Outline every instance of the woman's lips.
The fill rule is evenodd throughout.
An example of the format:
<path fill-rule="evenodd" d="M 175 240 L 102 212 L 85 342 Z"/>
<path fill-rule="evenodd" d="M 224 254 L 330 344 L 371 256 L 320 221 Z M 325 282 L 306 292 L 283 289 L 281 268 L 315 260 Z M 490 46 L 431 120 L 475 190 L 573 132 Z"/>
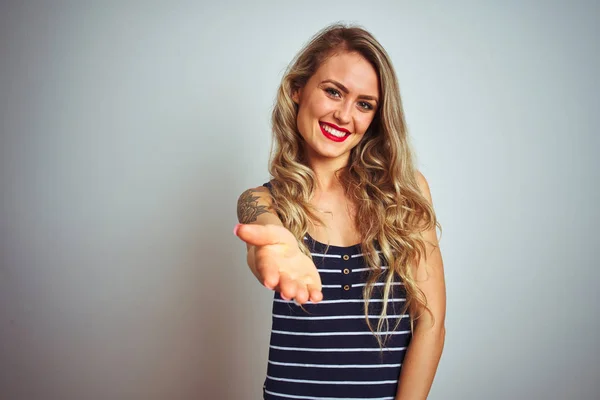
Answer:
<path fill-rule="evenodd" d="M 350 135 L 349 131 L 348 133 L 345 129 L 343 131 L 346 131 L 346 135 L 342 137 L 338 137 L 326 131 L 323 126 L 324 125 L 323 123 L 319 123 L 319 125 L 320 129 L 324 136 L 333 141 L 338 142 L 342 142 L 346 140 Z M 338 130 L 337 126 L 333 128 L 337 130 Z M 339 129 L 341 132 L 342 130 L 343 129 Z"/>

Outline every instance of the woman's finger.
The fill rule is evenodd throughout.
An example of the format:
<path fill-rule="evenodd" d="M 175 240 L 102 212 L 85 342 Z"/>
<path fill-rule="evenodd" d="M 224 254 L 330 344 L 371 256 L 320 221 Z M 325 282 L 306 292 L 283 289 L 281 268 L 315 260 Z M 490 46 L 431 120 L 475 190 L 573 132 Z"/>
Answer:
<path fill-rule="evenodd" d="M 317 284 L 311 284 L 307 285 L 307 288 L 309 296 L 310 301 L 314 303 L 320 302 L 323 298 L 323 295 L 320 282 Z"/>
<path fill-rule="evenodd" d="M 290 277 L 287 273 L 284 272 L 280 274 L 279 281 L 279 286 L 280 294 L 287 299 L 293 299 L 296 297 L 297 289 L 297 284 L 295 280 Z"/>
<path fill-rule="evenodd" d="M 306 303 L 309 299 L 309 295 L 308 290 L 305 285 L 299 282 L 297 282 L 297 289 L 295 297 L 296 302 L 300 304 L 302 304 Z"/>
<path fill-rule="evenodd" d="M 280 281 L 280 275 L 279 270 L 276 265 L 271 262 L 263 257 L 259 257 L 256 261 L 257 265 L 256 269 L 259 276 L 259 281 L 266 287 L 273 290 L 279 285 Z"/>
<path fill-rule="evenodd" d="M 277 269 L 271 268 L 267 268 L 262 274 L 262 284 L 266 287 L 272 290 L 273 290 L 279 285 L 280 281 L 280 277 L 279 273 Z"/>

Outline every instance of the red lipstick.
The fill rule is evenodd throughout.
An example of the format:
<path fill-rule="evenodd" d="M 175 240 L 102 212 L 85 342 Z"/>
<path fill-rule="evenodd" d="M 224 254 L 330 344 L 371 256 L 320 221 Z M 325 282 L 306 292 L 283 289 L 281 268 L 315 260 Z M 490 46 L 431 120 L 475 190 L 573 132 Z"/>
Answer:
<path fill-rule="evenodd" d="M 336 142 L 342 142 L 346 140 L 350 135 L 349 131 L 343 128 L 339 127 L 332 123 L 320 122 L 319 125 L 320 129 L 324 136 L 325 136 L 329 139 Z M 344 133 L 346 135 L 342 137 L 338 137 L 333 135 L 326 131 L 323 127 L 323 125 L 327 125 L 328 126 Z"/>

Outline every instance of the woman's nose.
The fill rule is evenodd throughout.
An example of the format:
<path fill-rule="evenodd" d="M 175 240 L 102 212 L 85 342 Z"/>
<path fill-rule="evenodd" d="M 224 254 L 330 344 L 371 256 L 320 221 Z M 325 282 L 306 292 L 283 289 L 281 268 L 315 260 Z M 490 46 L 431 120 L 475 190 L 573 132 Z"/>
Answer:
<path fill-rule="evenodd" d="M 345 104 L 341 104 L 339 108 L 334 112 L 334 117 L 340 125 L 348 124 L 350 122 L 351 118 L 351 105 L 344 103 Z"/>

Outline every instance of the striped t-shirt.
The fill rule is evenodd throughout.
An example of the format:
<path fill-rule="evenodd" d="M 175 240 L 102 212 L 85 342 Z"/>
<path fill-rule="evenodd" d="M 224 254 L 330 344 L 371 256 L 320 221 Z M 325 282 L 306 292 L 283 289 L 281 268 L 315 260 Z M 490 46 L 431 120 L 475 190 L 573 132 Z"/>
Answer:
<path fill-rule="evenodd" d="M 293 301 L 282 300 L 278 292 L 274 294 L 271 335 L 266 379 L 263 390 L 265 399 L 272 400 L 295 399 L 348 399 L 393 400 L 395 396 L 402 362 L 411 337 L 408 314 L 401 315 L 405 305 L 405 291 L 399 279 L 394 282 L 387 308 L 389 328 L 387 341 L 382 352 L 375 337 L 366 324 L 364 310 L 363 291 L 369 272 L 359 245 L 344 247 L 327 245 L 314 240 L 308 233 L 304 238 L 311 252 L 313 261 L 319 272 L 323 287 L 323 300 L 317 304 L 307 303 L 302 308 Z M 382 305 L 383 277 L 375 284 L 369 305 L 369 320 L 374 328 L 377 324 Z M 384 257 L 381 256 L 383 270 L 387 268 Z M 400 326 L 393 330 L 400 317 Z"/>

